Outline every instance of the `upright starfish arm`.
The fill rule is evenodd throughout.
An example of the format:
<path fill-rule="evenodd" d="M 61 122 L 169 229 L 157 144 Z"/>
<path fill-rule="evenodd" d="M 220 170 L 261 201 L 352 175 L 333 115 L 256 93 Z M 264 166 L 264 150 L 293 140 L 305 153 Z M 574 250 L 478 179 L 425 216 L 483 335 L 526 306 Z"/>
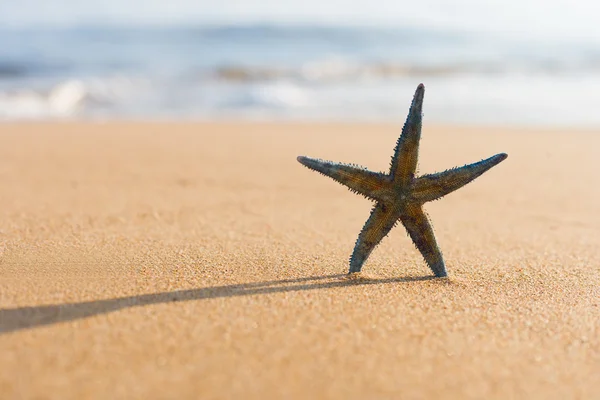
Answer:
<path fill-rule="evenodd" d="M 487 171 L 507 158 L 507 154 L 501 153 L 476 163 L 438 173 L 427 175 L 417 178 L 413 185 L 411 198 L 417 202 L 422 203 L 438 199 L 456 190 L 469 183 Z"/>
<path fill-rule="evenodd" d="M 417 166 L 419 145 L 421 135 L 422 119 L 422 108 L 424 96 L 424 87 L 421 83 L 416 90 L 409 112 L 400 137 L 397 142 L 391 164 L 390 173 L 397 185 L 402 186 L 409 184 L 413 180 Z"/>
<path fill-rule="evenodd" d="M 300 156 L 296 158 L 300 163 L 309 168 L 329 177 L 351 189 L 353 191 L 373 200 L 380 200 L 385 197 L 389 190 L 391 183 L 386 175 L 369 171 L 361 168 L 349 165 Z"/>
<path fill-rule="evenodd" d="M 350 266 L 349 273 L 360 272 L 362 266 L 373 250 L 390 231 L 395 225 L 399 217 L 398 211 L 392 207 L 380 202 L 374 207 L 370 216 L 359 235 L 355 245 L 353 253 L 350 259 Z"/>
<path fill-rule="evenodd" d="M 426 215 L 420 206 L 407 206 L 400 218 L 408 233 L 417 248 L 421 253 L 430 268 L 437 277 L 443 277 L 447 276 L 445 265 L 440 249 L 439 249 L 430 223 Z"/>

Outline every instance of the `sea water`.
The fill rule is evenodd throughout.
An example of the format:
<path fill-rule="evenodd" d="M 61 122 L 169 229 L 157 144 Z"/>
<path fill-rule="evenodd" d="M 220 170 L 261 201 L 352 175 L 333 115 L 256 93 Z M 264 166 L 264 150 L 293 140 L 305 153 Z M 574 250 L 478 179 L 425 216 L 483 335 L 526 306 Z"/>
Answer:
<path fill-rule="evenodd" d="M 442 123 L 594 126 L 600 124 L 600 14 L 595 2 L 569 2 L 529 0 L 497 2 L 458 1 L 454 3 L 429 0 L 418 3 L 375 1 L 248 1 L 222 0 L 219 4 L 178 0 L 167 2 L 68 1 L 0 0 L 0 120 L 75 119 L 139 119 L 196 120 L 233 119 L 250 120 L 403 121 L 416 85 L 422 82 L 426 85 L 425 120 Z"/>

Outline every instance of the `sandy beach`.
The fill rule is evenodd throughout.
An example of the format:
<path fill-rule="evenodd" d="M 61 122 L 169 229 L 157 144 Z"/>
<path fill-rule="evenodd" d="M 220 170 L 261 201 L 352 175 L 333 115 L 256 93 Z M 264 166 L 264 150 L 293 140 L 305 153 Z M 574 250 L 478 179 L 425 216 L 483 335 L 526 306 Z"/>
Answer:
<path fill-rule="evenodd" d="M 362 279 L 347 280 L 348 257 L 372 206 L 370 202 L 296 162 L 298 154 L 359 164 L 374 170 L 386 170 L 402 125 L 266 123 L 41 123 L 0 125 L 0 399 L 74 399 L 189 398 L 202 399 L 481 398 L 592 399 L 600 394 L 600 131 L 437 126 L 424 124 L 418 171 L 429 173 L 480 160 L 505 151 L 509 158 L 469 185 L 427 206 L 450 277 L 436 280 L 399 224 L 366 261 Z"/>

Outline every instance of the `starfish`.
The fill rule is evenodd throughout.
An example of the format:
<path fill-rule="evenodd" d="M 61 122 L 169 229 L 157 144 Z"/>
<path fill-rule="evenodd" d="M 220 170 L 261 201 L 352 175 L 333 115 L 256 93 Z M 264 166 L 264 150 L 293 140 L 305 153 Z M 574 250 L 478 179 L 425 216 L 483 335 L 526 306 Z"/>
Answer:
<path fill-rule="evenodd" d="M 350 261 L 349 273 L 359 272 L 372 251 L 399 221 L 403 224 L 412 240 L 437 278 L 447 276 L 446 266 L 441 252 L 437 244 L 432 227 L 427 216 L 423 210 L 423 204 L 440 198 L 464 186 L 507 158 L 507 154 L 501 153 L 475 163 L 437 173 L 415 177 L 422 123 L 422 107 L 425 87 L 421 83 L 417 88 L 405 123 L 396 145 L 392 159 L 389 173 L 377 173 L 358 166 L 300 156 L 296 159 L 305 166 L 331 178 L 346 186 L 352 191 L 362 195 L 376 203 L 356 242 Z"/>

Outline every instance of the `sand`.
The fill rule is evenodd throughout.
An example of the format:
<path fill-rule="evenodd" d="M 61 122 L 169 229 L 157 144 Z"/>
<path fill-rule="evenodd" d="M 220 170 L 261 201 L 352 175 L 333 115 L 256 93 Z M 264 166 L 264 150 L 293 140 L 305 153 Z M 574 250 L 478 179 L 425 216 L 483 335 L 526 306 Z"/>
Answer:
<path fill-rule="evenodd" d="M 371 202 L 297 163 L 296 156 L 303 155 L 360 164 L 376 170 L 387 169 L 401 125 L 290 124 L 42 123 L 0 125 L 0 395 L 1 399 L 265 398 L 484 398 L 593 399 L 600 391 L 600 131 L 546 130 L 424 125 L 419 171 L 426 173 L 472 162 L 504 151 L 510 158 L 469 185 L 427 206 L 451 277 L 435 280 L 401 226 L 396 227 L 366 262 L 362 279 L 345 279 L 350 253 L 370 210 Z"/>

